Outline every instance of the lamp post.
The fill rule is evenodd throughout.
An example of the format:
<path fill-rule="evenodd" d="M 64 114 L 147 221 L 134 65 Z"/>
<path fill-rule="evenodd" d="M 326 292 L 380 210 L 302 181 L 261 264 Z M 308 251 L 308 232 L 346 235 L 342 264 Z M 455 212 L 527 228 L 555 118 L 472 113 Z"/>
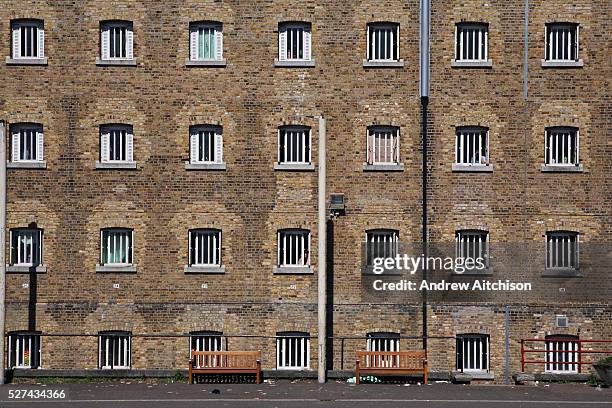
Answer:
<path fill-rule="evenodd" d="M 6 125 L 4 121 L 0 120 L 0 385 L 5 383 L 5 293 L 5 281 L 6 267 L 5 260 L 6 238 Z"/>
<path fill-rule="evenodd" d="M 318 281 L 318 294 L 317 292 L 318 303 L 318 383 L 325 383 L 326 379 L 326 333 L 327 329 L 326 318 L 327 309 L 326 300 L 326 268 L 327 264 L 326 255 L 326 236 L 327 232 L 326 227 L 327 218 L 326 207 L 326 119 L 322 116 L 318 116 L 319 126 L 318 160 L 319 164 L 318 181 L 318 269 L 317 273 Z"/>

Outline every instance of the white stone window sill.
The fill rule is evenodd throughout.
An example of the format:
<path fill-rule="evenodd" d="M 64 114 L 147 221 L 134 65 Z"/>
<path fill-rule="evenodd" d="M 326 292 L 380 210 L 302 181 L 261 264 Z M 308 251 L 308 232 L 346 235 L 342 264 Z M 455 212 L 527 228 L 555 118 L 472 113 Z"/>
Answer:
<path fill-rule="evenodd" d="M 186 265 L 184 268 L 184 273 L 191 274 L 225 274 L 225 265 L 200 266 L 194 265 Z"/>
<path fill-rule="evenodd" d="M 128 59 L 122 60 L 116 59 L 118 60 L 105 60 L 98 58 L 96 58 L 96 65 L 99 66 L 137 66 L 137 60 L 136 58 L 129 60 Z"/>
<path fill-rule="evenodd" d="M 451 63 L 451 67 L 456 68 L 492 68 L 492 60 L 488 59 L 490 60 L 482 61 L 469 61 L 453 60 Z"/>
<path fill-rule="evenodd" d="M 38 274 L 43 273 L 47 273 L 47 266 L 43 264 L 35 267 L 31 266 L 19 265 L 8 265 L 7 263 L 6 268 L 6 272 L 9 273 L 30 273 L 32 268 L 34 268 L 36 273 Z"/>
<path fill-rule="evenodd" d="M 228 64 L 226 59 L 216 60 L 196 60 L 186 59 L 185 62 L 185 66 L 190 67 L 224 67 Z"/>
<path fill-rule="evenodd" d="M 574 165 L 548 165 L 545 164 L 541 165 L 541 172 L 583 172 L 583 166 L 582 164 Z"/>
<path fill-rule="evenodd" d="M 221 163 L 195 163 L 185 162 L 185 169 L 188 170 L 226 170 L 227 167 L 225 162 Z"/>
<path fill-rule="evenodd" d="M 315 60 L 286 60 L 280 61 L 282 60 L 275 59 L 274 62 L 274 66 L 277 67 L 299 68 L 301 67 L 306 68 L 310 68 L 315 67 Z"/>
<path fill-rule="evenodd" d="M 472 379 L 481 380 L 494 380 L 494 374 L 493 372 L 489 372 L 482 370 L 464 370 L 463 372 L 459 371 L 455 371 L 454 370 L 453 375 L 466 375 L 472 378 Z"/>
<path fill-rule="evenodd" d="M 312 266 L 278 266 L 274 267 L 274 274 L 313 274 L 314 272 Z"/>
<path fill-rule="evenodd" d="M 582 58 L 577 61 L 549 61 L 542 59 L 541 62 L 541 66 L 544 68 L 582 68 L 584 65 Z"/>
<path fill-rule="evenodd" d="M 47 162 L 45 161 L 23 161 L 15 162 L 7 161 L 7 168 L 20 169 L 46 169 L 47 167 Z"/>
<path fill-rule="evenodd" d="M 274 170 L 281 171 L 314 171 L 314 164 L 310 163 L 275 163 L 274 166 Z"/>
<path fill-rule="evenodd" d="M 366 68 L 403 68 L 404 66 L 404 61 L 405 60 L 401 59 L 397 61 L 377 61 L 363 60 L 363 67 Z"/>
<path fill-rule="evenodd" d="M 48 65 L 48 60 L 46 57 L 42 58 L 12 58 L 7 56 L 6 59 L 6 64 L 9 65 Z"/>
<path fill-rule="evenodd" d="M 137 264 L 127 265 L 104 265 L 96 264 L 96 272 L 99 273 L 137 273 Z"/>
<path fill-rule="evenodd" d="M 371 164 L 363 163 L 363 171 L 386 172 L 399 172 L 404 171 L 404 163 L 377 164 Z"/>
<path fill-rule="evenodd" d="M 468 270 L 467 267 L 463 273 L 454 272 L 454 270 L 452 274 L 454 276 L 486 276 L 493 275 L 493 268 L 489 267 L 486 267 L 482 269 L 477 269 L 478 268 L 474 267 L 475 268 Z"/>
<path fill-rule="evenodd" d="M 95 169 L 113 169 L 132 170 L 136 170 L 137 168 L 137 163 L 135 162 L 104 162 L 96 161 Z"/>
<path fill-rule="evenodd" d="M 583 276 L 579 269 L 569 268 L 552 268 L 548 269 L 545 269 L 543 273 L 542 272 L 542 277 L 564 278 L 581 277 Z"/>
<path fill-rule="evenodd" d="M 493 172 L 493 164 L 464 164 L 452 163 L 452 171 L 455 172 Z"/>

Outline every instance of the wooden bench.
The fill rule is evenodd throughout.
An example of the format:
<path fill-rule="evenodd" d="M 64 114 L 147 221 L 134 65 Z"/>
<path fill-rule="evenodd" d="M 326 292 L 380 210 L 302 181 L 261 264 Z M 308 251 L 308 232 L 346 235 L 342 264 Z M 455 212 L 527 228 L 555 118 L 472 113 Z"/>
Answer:
<path fill-rule="evenodd" d="M 203 352 L 192 350 L 189 362 L 189 384 L 193 384 L 193 374 L 255 374 L 257 383 L 261 383 L 261 351 L 252 352 L 242 351 L 211 351 Z"/>
<path fill-rule="evenodd" d="M 428 378 L 428 371 L 427 360 L 425 351 L 370 352 L 358 351 L 356 362 L 356 384 L 360 384 L 360 377 L 362 374 L 381 375 L 400 375 L 421 374 L 424 379 L 424 383 L 427 384 Z"/>

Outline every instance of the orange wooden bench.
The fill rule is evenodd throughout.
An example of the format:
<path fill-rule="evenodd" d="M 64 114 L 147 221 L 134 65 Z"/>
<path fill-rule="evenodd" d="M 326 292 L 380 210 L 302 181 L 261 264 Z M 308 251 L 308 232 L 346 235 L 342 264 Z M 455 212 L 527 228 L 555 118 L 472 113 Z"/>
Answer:
<path fill-rule="evenodd" d="M 425 384 L 427 384 L 428 378 L 428 371 L 426 351 L 382 352 L 377 351 L 373 352 L 358 351 L 356 362 L 356 384 L 360 384 L 360 376 L 364 374 L 379 375 L 399 375 L 422 374 Z"/>
<path fill-rule="evenodd" d="M 193 374 L 255 374 L 257 383 L 261 383 L 261 351 L 252 352 L 242 351 L 207 351 L 203 352 L 192 350 L 189 362 L 189 384 L 193 384 Z"/>

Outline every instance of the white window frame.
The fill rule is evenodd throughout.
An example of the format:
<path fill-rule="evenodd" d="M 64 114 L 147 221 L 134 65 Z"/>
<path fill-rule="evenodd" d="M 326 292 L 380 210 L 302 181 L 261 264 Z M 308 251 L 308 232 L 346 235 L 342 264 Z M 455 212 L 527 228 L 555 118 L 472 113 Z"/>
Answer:
<path fill-rule="evenodd" d="M 134 230 L 127 228 L 103 228 L 100 233 L 101 240 L 100 243 L 100 265 L 109 266 L 130 266 L 134 265 Z M 104 253 L 106 249 L 106 260 L 109 261 L 111 247 L 116 248 L 118 245 L 120 249 L 119 254 L 120 261 L 125 253 L 127 262 L 104 262 L 105 258 Z M 119 238 L 119 242 L 117 242 L 117 238 Z M 112 240 L 112 247 L 111 244 L 111 238 Z"/>
<path fill-rule="evenodd" d="M 118 124 L 100 125 L 100 161 L 103 163 L 133 163 L 134 140 L 133 129 L 132 125 Z M 111 155 L 111 150 L 113 150 L 113 154 L 117 149 L 119 152 L 119 159 L 114 159 Z M 120 142 L 117 147 L 116 136 L 118 132 Z"/>
<path fill-rule="evenodd" d="M 21 331 L 8 333 L 8 346 L 9 368 L 37 369 L 42 367 L 42 362 L 41 343 L 42 337 L 39 332 L 29 332 Z M 36 360 L 32 358 L 33 352 L 37 354 L 37 359 L 38 364 L 34 364 Z M 26 350 L 28 353 L 26 356 Z"/>
<path fill-rule="evenodd" d="M 457 334 L 456 349 L 456 369 L 462 372 L 489 372 L 490 368 L 490 336 L 485 334 L 475 333 Z"/>
<path fill-rule="evenodd" d="M 462 126 L 456 128 L 455 137 L 455 164 L 471 166 L 485 166 L 489 165 L 489 129 L 484 127 L 470 126 Z"/>
<path fill-rule="evenodd" d="M 303 229 L 282 229 L 277 232 L 277 247 L 278 251 L 277 258 L 277 266 L 284 268 L 298 268 L 310 266 L 311 258 L 311 234 L 309 230 Z M 301 248 L 302 255 L 299 254 Z"/>
<path fill-rule="evenodd" d="M 27 228 L 15 228 L 10 230 L 10 243 L 11 247 L 10 256 L 10 266 L 20 266 L 29 267 L 41 265 L 43 264 L 43 229 Z M 31 236 L 31 244 L 25 244 L 24 238 L 26 233 Z M 30 262 L 23 262 L 29 256 L 32 261 Z M 13 241 L 17 239 L 17 243 Z"/>
<path fill-rule="evenodd" d="M 189 38 L 190 60 L 193 61 L 219 61 L 223 60 L 223 25 L 221 22 L 211 21 L 190 22 L 189 31 Z M 211 41 L 208 45 L 213 47 L 212 52 L 209 52 L 210 57 L 205 57 L 203 52 L 205 45 L 203 41 L 200 44 L 200 36 L 204 36 L 206 31 L 212 32 Z"/>
<path fill-rule="evenodd" d="M 571 231 L 550 231 L 546 233 L 546 270 L 579 270 L 579 233 Z M 573 255 L 573 265 L 572 262 L 572 251 Z M 560 253 L 562 257 L 558 257 Z"/>
<path fill-rule="evenodd" d="M 189 231 L 189 266 L 202 267 L 221 266 L 222 248 L 222 231 L 219 229 L 214 229 L 193 229 Z M 206 257 L 210 262 L 203 262 Z M 205 257 L 203 251 L 206 251 L 207 256 Z"/>
<path fill-rule="evenodd" d="M 12 32 L 12 58 L 16 60 L 43 59 L 45 58 L 44 47 L 44 22 L 41 20 L 32 20 L 25 19 L 21 20 L 15 20 L 11 22 Z M 24 42 L 24 40 L 29 43 L 31 50 L 36 52 L 31 55 L 24 55 L 23 48 L 28 46 Z"/>
<path fill-rule="evenodd" d="M 216 331 L 191 331 L 189 339 L 189 349 L 202 352 L 203 351 L 223 351 L 224 342 L 223 341 L 223 333 Z"/>
<path fill-rule="evenodd" d="M 282 126 L 278 128 L 278 164 L 311 164 L 312 156 L 312 137 L 310 127 L 295 125 L 291 125 L 289 126 Z M 294 153 L 293 148 L 297 141 L 298 149 Z"/>
<path fill-rule="evenodd" d="M 100 59 L 104 61 L 129 61 L 134 60 L 134 49 L 133 51 L 134 40 L 133 23 L 130 21 L 105 21 L 100 23 Z M 125 41 L 125 56 L 121 49 L 120 56 L 115 55 L 111 56 L 111 54 L 116 54 L 116 47 L 115 44 L 111 44 L 111 31 L 116 29 L 120 29 L 117 33 L 113 33 L 114 36 L 118 35 L 120 47 L 120 49 Z M 125 33 L 121 32 L 125 29 Z M 111 52 L 111 49 L 115 52 Z"/>
<path fill-rule="evenodd" d="M 462 62 L 487 62 L 489 58 L 488 49 L 488 37 L 489 25 L 486 23 L 457 23 L 455 27 L 455 61 Z M 471 48 L 468 46 L 471 40 Z M 471 56 L 469 51 L 472 50 Z"/>
<path fill-rule="evenodd" d="M 485 266 L 489 267 L 490 250 L 489 239 L 490 235 L 488 231 L 475 229 L 465 229 L 461 230 L 457 230 L 455 234 L 455 242 L 456 246 L 455 253 L 456 258 L 471 258 L 475 260 L 479 257 L 484 258 Z"/>
<path fill-rule="evenodd" d="M 312 27 L 311 23 L 305 22 L 284 22 L 279 23 L 278 34 L 278 61 L 312 61 Z M 298 44 L 293 44 L 295 39 Z"/>
<path fill-rule="evenodd" d="M 399 23 L 385 22 L 373 22 L 367 24 L 366 33 L 366 59 L 370 62 L 400 62 L 400 27 Z M 380 35 L 381 31 L 385 31 L 385 35 Z M 386 55 L 388 50 L 390 55 Z"/>
<path fill-rule="evenodd" d="M 579 33 L 580 27 L 578 23 L 560 22 L 554 22 L 545 24 L 545 37 L 544 41 L 545 49 L 545 62 L 575 62 L 579 61 Z M 561 53 L 559 53 L 559 48 L 554 49 L 554 45 L 560 42 L 564 44 L 561 49 Z M 574 58 L 571 57 L 574 53 Z"/>
<path fill-rule="evenodd" d="M 131 353 L 132 349 L 131 344 L 132 336 L 131 332 L 117 331 L 111 332 L 100 332 L 98 335 L 98 344 L 99 366 L 100 369 L 131 369 Z M 114 357 L 118 350 L 119 354 L 118 363 L 114 365 Z M 118 339 L 115 345 L 114 339 Z"/>
<path fill-rule="evenodd" d="M 569 374 L 578 372 L 578 367 L 579 355 L 578 351 L 579 345 L 579 338 L 575 336 L 559 335 L 546 336 L 545 347 L 545 373 Z M 576 364 L 557 364 L 560 362 L 574 363 Z"/>
<path fill-rule="evenodd" d="M 367 127 L 366 142 L 366 164 L 371 165 L 388 165 L 395 166 L 400 164 L 400 128 L 395 126 L 375 125 Z"/>
<path fill-rule="evenodd" d="M 365 235 L 366 255 L 366 266 L 373 266 L 373 261 L 375 257 L 394 258 L 399 252 L 399 231 L 391 229 L 373 229 L 366 231 Z M 382 253 L 380 253 L 380 248 L 382 244 Z"/>
<path fill-rule="evenodd" d="M 309 333 L 297 332 L 278 332 L 276 338 L 276 366 L 277 370 L 307 370 L 310 366 L 310 337 Z"/>
<path fill-rule="evenodd" d="M 563 126 L 547 127 L 545 133 L 545 162 L 546 166 L 573 167 L 580 164 L 580 160 L 579 129 L 574 127 Z M 559 152 L 561 152 L 561 162 L 559 162 Z M 567 153 L 567 163 L 565 163 L 565 153 Z M 575 144 L 572 146 L 572 139 Z"/>
<path fill-rule="evenodd" d="M 16 123 L 11 125 L 11 132 L 12 136 L 11 141 L 11 161 L 15 163 L 19 162 L 27 163 L 44 162 L 44 140 L 43 125 L 38 123 Z M 32 159 L 23 158 L 25 151 L 22 147 L 29 144 L 30 146 L 30 151 L 34 158 Z"/>
<path fill-rule="evenodd" d="M 195 125 L 190 127 L 190 164 L 219 164 L 223 163 L 223 129 L 221 126 L 213 125 Z M 209 156 L 207 161 L 206 152 Z"/>

